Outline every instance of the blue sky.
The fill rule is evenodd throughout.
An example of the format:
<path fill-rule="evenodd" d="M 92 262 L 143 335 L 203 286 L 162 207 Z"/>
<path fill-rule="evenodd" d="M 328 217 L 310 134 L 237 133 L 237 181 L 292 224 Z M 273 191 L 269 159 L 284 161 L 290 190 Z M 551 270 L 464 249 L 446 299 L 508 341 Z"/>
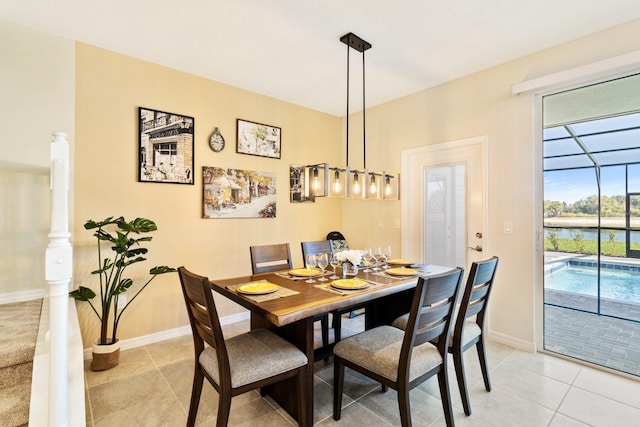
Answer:
<path fill-rule="evenodd" d="M 544 173 L 544 200 L 563 201 L 567 203 L 571 203 L 587 197 L 591 195 L 597 194 L 597 187 L 594 169 L 589 168 L 587 169 L 580 169 L 553 171 Z M 621 195 L 625 195 L 625 174 L 624 167 L 620 166 L 602 168 L 602 194 L 608 196 Z M 634 180 L 631 176 L 630 179 L 629 188 L 631 192 L 640 192 L 640 176 L 636 176 Z"/>

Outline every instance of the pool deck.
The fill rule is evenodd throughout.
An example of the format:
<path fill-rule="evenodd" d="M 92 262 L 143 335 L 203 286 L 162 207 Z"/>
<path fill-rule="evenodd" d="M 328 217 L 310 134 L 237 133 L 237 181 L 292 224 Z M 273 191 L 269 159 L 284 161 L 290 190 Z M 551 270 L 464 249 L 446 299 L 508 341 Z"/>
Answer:
<path fill-rule="evenodd" d="M 545 290 L 544 319 L 544 349 L 630 374 L 640 376 L 640 323 L 591 313 L 587 313 L 579 310 L 596 310 L 596 298 L 565 292 Z M 640 319 L 640 305 L 613 300 L 601 299 L 601 313 L 630 318 Z M 587 255 L 545 252 L 545 267 L 553 265 L 569 259 L 579 259 L 585 261 L 597 261 L 597 256 Z M 631 264 L 640 266 L 640 259 L 601 257 L 601 262 Z"/>

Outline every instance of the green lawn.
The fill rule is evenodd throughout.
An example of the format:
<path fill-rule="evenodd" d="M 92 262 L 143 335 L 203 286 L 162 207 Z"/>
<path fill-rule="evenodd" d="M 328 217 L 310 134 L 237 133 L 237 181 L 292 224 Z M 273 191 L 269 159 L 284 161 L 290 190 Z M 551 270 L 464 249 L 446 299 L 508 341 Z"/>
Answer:
<path fill-rule="evenodd" d="M 573 253 L 592 254 L 597 254 L 597 241 L 585 239 L 577 239 L 559 238 L 555 239 L 557 244 L 557 249 L 553 244 L 551 238 L 545 236 L 545 250 Z M 601 243 L 601 254 L 607 256 L 626 257 L 626 248 L 624 242 L 616 242 L 612 244 L 611 242 L 603 240 Z M 631 244 L 631 248 L 635 250 L 640 250 L 640 243 Z"/>

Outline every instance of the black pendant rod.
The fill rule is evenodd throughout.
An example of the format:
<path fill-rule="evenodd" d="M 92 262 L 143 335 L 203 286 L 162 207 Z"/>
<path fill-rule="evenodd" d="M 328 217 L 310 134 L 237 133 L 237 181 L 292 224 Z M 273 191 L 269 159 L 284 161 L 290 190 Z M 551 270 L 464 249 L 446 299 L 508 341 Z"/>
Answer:
<path fill-rule="evenodd" d="M 349 66 L 350 50 L 348 42 L 347 45 L 347 95 L 346 100 L 347 98 L 346 121 L 346 166 L 349 167 L 349 86 L 349 82 L 350 70 Z"/>
<path fill-rule="evenodd" d="M 366 129 L 365 110 L 366 112 L 365 103 L 365 53 L 363 50 L 362 55 L 362 75 L 363 73 L 362 82 L 363 86 L 362 88 L 363 92 L 362 96 L 363 102 L 363 160 L 363 168 L 366 169 Z"/>
<path fill-rule="evenodd" d="M 365 98 L 365 57 L 364 52 L 372 47 L 371 44 L 352 33 L 348 33 L 340 38 L 340 41 L 347 45 L 347 108 L 346 131 L 346 164 L 349 165 L 349 89 L 350 85 L 349 82 L 350 70 L 349 63 L 350 53 L 349 48 L 352 48 L 362 53 L 363 67 L 363 76 L 362 80 L 363 86 L 363 147 L 364 169 L 366 169 L 366 126 L 365 113 L 366 109 Z"/>

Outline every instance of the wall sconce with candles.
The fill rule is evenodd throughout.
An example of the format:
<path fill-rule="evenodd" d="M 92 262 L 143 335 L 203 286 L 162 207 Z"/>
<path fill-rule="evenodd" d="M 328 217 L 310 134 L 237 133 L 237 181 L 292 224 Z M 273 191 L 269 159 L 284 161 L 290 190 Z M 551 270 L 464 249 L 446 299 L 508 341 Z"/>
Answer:
<path fill-rule="evenodd" d="M 310 179 L 310 189 L 315 197 L 342 197 L 356 199 L 399 200 L 400 175 L 383 172 L 371 172 L 366 167 L 366 150 L 365 65 L 365 51 L 371 48 L 371 44 L 351 32 L 339 38 L 347 47 L 347 95 L 346 118 L 346 167 L 331 167 L 326 163 L 306 165 Z M 354 49 L 362 54 L 362 103 L 363 109 L 362 113 L 363 119 L 363 169 L 350 169 L 349 164 L 349 79 L 350 69 L 349 65 L 350 49 Z"/>

